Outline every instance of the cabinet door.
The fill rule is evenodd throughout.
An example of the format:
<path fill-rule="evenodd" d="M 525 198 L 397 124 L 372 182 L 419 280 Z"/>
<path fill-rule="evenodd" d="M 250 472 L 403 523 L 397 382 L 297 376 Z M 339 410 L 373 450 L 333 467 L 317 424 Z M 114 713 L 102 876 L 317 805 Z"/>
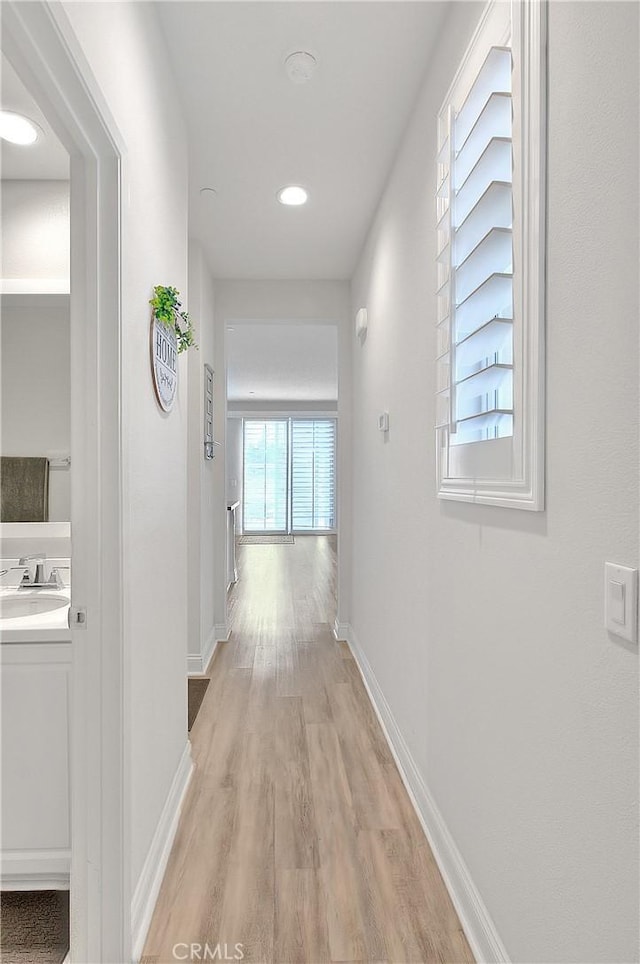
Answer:
<path fill-rule="evenodd" d="M 6 645 L 2 647 L 2 775 L 1 798 L 3 881 L 6 885 L 13 876 L 43 877 L 43 886 L 48 877 L 68 873 L 70 848 L 70 748 L 69 744 L 70 692 L 70 644 Z"/>

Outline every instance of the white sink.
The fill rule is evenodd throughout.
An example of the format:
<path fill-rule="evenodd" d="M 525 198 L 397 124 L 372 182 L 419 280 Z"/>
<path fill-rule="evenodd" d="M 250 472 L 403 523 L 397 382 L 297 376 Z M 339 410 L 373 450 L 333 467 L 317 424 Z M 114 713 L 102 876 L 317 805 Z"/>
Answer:
<path fill-rule="evenodd" d="M 17 592 L 0 597 L 0 618 L 7 619 L 37 615 L 54 611 L 69 605 L 69 599 L 62 595 L 40 592 L 33 592 L 26 595 Z"/>

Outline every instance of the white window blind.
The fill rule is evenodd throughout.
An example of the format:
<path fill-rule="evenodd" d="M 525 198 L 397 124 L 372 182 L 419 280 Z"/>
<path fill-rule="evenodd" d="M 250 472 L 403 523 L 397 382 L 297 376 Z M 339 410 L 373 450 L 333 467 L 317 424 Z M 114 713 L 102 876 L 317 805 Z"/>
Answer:
<path fill-rule="evenodd" d="M 546 3 L 508 4 L 489 0 L 438 115 L 436 177 L 437 264 L 436 269 L 436 418 L 438 495 L 443 498 L 538 510 L 543 508 L 544 476 L 544 350 Z"/>
<path fill-rule="evenodd" d="M 438 421 L 449 426 L 451 445 L 509 436 L 513 434 L 513 323 L 512 152 L 511 49 L 493 46 L 489 51 L 460 109 L 448 111 L 438 158 L 440 185 L 438 193 L 439 325 L 440 331 Z"/>
<path fill-rule="evenodd" d="M 317 530 L 331 530 L 335 528 L 335 421 L 331 419 L 293 419 L 291 427 L 291 483 L 292 527 L 294 531 Z"/>

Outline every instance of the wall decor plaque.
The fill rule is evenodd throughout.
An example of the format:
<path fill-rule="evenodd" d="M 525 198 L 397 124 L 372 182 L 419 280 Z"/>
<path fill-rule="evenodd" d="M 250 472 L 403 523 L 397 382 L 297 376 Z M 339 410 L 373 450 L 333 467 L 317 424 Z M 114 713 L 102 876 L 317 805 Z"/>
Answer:
<path fill-rule="evenodd" d="M 177 391 L 178 377 L 178 349 L 175 329 L 159 321 L 153 314 L 151 324 L 151 364 L 153 381 L 156 395 L 159 404 L 163 411 L 168 412 L 172 409 Z"/>

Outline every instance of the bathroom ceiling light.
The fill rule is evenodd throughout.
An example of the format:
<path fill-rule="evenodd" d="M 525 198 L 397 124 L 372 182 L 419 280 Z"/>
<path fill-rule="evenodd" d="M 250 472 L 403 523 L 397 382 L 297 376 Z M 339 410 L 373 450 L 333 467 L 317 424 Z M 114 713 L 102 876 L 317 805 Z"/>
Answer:
<path fill-rule="evenodd" d="M 29 145 L 34 143 L 38 137 L 38 128 L 34 123 L 24 116 L 16 112 L 5 110 L 0 110 L 0 138 L 18 145 Z"/>
<path fill-rule="evenodd" d="M 303 187 L 296 185 L 291 185 L 281 188 L 277 193 L 277 197 L 279 202 L 284 205 L 291 206 L 299 206 L 305 204 L 308 199 L 308 193 Z"/>

